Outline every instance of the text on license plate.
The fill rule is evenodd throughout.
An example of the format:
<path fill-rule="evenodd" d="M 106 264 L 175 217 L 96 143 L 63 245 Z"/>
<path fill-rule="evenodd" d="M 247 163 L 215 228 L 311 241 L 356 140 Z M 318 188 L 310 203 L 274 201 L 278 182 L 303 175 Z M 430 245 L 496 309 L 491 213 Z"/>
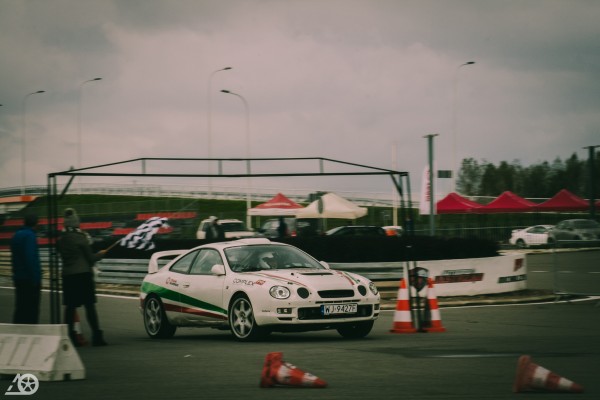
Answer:
<path fill-rule="evenodd" d="M 321 305 L 321 311 L 322 315 L 345 314 L 352 314 L 357 312 L 357 303 L 347 303 L 345 304 L 331 304 Z"/>

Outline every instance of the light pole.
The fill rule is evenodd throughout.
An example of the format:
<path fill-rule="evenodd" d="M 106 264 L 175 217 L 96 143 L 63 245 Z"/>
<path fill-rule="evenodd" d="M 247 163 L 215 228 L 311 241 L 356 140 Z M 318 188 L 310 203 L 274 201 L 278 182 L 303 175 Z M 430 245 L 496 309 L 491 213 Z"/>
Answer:
<path fill-rule="evenodd" d="M 213 71 L 209 76 L 208 82 L 207 99 L 207 158 L 212 159 L 212 139 L 211 110 L 212 106 L 211 102 L 212 88 L 212 80 L 214 75 L 219 72 L 224 71 L 231 70 L 233 67 L 226 67 Z M 212 162 L 208 160 L 208 172 L 210 176 L 212 173 Z M 212 191 L 212 179 L 213 178 L 209 177 L 209 186 L 208 190 L 210 194 Z"/>
<path fill-rule="evenodd" d="M 429 195 L 429 213 L 430 233 L 431 237 L 435 235 L 435 209 L 434 205 L 435 199 L 434 176 L 433 147 L 433 139 L 439 134 L 432 134 L 424 136 L 428 141 L 428 151 L 429 169 L 428 173 Z"/>
<path fill-rule="evenodd" d="M 21 195 L 25 195 L 26 175 L 26 120 L 26 101 L 29 96 L 36 94 L 45 93 L 44 89 L 27 94 L 23 99 L 22 106 L 22 125 L 21 148 Z"/>
<path fill-rule="evenodd" d="M 595 155 L 594 153 L 596 148 L 600 148 L 600 145 L 596 145 L 592 146 L 588 146 L 583 148 L 588 150 L 589 179 L 589 209 L 590 219 L 595 219 L 596 213 L 595 205 L 596 195 L 596 187 L 595 189 L 596 175 Z"/>
<path fill-rule="evenodd" d="M 81 130 L 82 120 L 81 114 L 82 104 L 82 89 L 85 84 L 90 82 L 102 80 L 102 78 L 95 78 L 93 79 L 87 80 L 81 83 L 79 87 L 78 106 L 77 134 L 77 167 L 81 169 L 82 163 L 82 134 Z"/>
<path fill-rule="evenodd" d="M 246 170 L 247 168 L 247 173 L 249 176 L 251 172 L 250 161 L 251 154 L 250 147 L 250 143 L 249 120 L 249 109 L 248 104 L 245 98 L 237 93 L 226 90 L 221 90 L 221 92 L 228 94 L 234 95 L 241 99 L 244 105 L 246 117 L 246 153 L 247 163 Z M 250 177 L 248 177 L 247 186 L 248 186 L 247 195 L 247 209 L 251 208 L 250 182 Z M 251 228 L 251 216 L 247 213 L 246 223 L 248 228 Z"/>
<path fill-rule="evenodd" d="M 460 68 L 466 66 L 475 64 L 475 61 L 470 61 L 460 65 L 456 69 L 454 78 L 453 99 L 453 165 L 452 163 L 453 170 L 453 192 L 456 192 L 456 184 L 459 170 L 456 159 L 457 137 L 457 93 L 458 79 Z"/>

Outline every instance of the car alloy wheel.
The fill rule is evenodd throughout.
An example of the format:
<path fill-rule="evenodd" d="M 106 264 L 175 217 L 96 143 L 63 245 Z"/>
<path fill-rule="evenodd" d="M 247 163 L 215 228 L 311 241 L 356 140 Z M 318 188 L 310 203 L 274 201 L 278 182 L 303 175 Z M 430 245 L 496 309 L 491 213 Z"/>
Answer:
<path fill-rule="evenodd" d="M 266 335 L 266 331 L 257 325 L 255 319 L 252 305 L 249 299 L 245 295 L 240 295 L 233 300 L 229 309 L 229 322 L 231 331 L 235 338 L 241 341 L 249 341 L 261 338 Z"/>
<path fill-rule="evenodd" d="M 168 321 L 165 313 L 163 305 L 159 298 L 155 296 L 151 296 L 144 301 L 144 323 L 147 334 L 152 338 L 168 338 L 173 336 L 176 330 L 176 327 L 171 325 Z"/>
<path fill-rule="evenodd" d="M 527 246 L 524 240 L 520 239 L 519 238 L 516 242 L 516 246 L 519 248 L 526 248 Z"/>

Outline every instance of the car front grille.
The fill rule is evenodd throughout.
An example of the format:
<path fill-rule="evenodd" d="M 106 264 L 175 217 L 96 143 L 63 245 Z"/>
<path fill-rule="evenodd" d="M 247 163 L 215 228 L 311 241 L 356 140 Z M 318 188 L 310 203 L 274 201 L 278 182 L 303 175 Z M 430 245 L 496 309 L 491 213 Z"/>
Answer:
<path fill-rule="evenodd" d="M 373 311 L 373 305 L 358 305 L 356 313 L 352 314 L 346 314 L 328 315 L 326 316 L 322 315 L 320 307 L 314 307 L 298 308 L 298 320 L 317 320 L 340 319 L 347 318 L 368 317 L 372 315 Z"/>
<path fill-rule="evenodd" d="M 318 291 L 319 296 L 322 298 L 342 298 L 353 297 L 354 295 L 354 290 L 326 290 L 322 291 Z"/>

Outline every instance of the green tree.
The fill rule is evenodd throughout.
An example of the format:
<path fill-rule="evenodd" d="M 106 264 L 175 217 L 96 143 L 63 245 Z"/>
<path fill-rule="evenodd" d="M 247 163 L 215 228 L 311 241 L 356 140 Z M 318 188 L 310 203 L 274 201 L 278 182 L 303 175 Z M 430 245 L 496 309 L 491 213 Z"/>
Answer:
<path fill-rule="evenodd" d="M 523 189 L 523 192 L 519 193 L 521 196 L 531 198 L 540 198 L 551 197 L 554 193 L 552 195 L 548 195 L 548 186 L 550 171 L 550 165 L 546 162 L 542 162 L 525 169 L 525 185 Z"/>
<path fill-rule="evenodd" d="M 486 162 L 483 167 L 483 171 L 481 181 L 479 193 L 480 196 L 497 196 L 502 192 L 499 188 L 497 176 L 497 168 L 492 163 Z"/>
<path fill-rule="evenodd" d="M 482 169 L 477 160 L 470 158 L 462 159 L 461 168 L 457 180 L 457 191 L 463 195 L 472 196 L 478 195 L 479 187 L 481 183 Z"/>

